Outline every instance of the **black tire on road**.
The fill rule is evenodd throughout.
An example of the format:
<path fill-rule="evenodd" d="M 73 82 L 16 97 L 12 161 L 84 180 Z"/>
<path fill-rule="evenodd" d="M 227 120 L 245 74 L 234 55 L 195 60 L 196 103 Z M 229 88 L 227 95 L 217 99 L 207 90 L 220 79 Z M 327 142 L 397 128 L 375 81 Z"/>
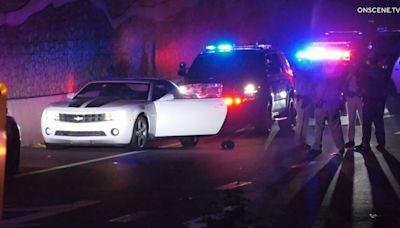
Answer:
<path fill-rule="evenodd" d="M 130 144 L 128 145 L 128 149 L 133 150 L 141 150 L 145 148 L 148 138 L 148 124 L 147 120 L 143 115 L 139 115 L 136 120 L 134 125 Z"/>
<path fill-rule="evenodd" d="M 186 136 L 188 137 L 183 137 L 179 138 L 179 140 L 182 146 L 186 148 L 189 147 L 193 147 L 197 145 L 199 140 L 197 136 Z"/>
<path fill-rule="evenodd" d="M 262 111 L 263 114 L 262 115 L 259 119 L 256 119 L 256 121 L 254 124 L 255 132 L 258 134 L 267 134 L 271 131 L 273 123 L 272 114 L 272 109 L 271 105 L 268 105 L 267 108 Z"/>
<path fill-rule="evenodd" d="M 295 111 L 293 99 L 291 99 L 289 103 L 289 105 L 286 112 L 286 119 L 278 121 L 278 124 L 280 129 L 285 131 L 288 130 L 293 130 L 294 125 L 295 127 L 296 117 L 296 111 Z"/>

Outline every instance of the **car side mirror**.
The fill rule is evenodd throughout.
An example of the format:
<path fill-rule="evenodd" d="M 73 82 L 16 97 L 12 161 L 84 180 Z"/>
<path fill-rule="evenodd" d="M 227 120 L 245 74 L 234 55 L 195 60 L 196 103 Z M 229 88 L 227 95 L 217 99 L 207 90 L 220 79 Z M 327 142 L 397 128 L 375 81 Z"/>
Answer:
<path fill-rule="evenodd" d="M 187 64 L 185 62 L 181 62 L 179 65 L 179 66 L 177 74 L 180 76 L 181 76 L 185 77 L 187 74 Z"/>
<path fill-rule="evenodd" d="M 170 101 L 175 99 L 173 98 L 175 98 L 173 94 L 169 93 L 165 95 L 158 99 L 158 101 Z"/>
<path fill-rule="evenodd" d="M 67 96 L 68 99 L 71 100 L 73 99 L 76 94 L 74 93 L 68 93 Z"/>

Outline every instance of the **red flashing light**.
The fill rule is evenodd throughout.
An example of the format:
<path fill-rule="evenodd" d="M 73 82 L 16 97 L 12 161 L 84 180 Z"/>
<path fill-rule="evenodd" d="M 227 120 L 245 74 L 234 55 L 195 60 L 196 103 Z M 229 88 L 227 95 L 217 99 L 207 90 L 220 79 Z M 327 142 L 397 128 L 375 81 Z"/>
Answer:
<path fill-rule="evenodd" d="M 351 52 L 349 51 L 342 51 L 342 59 L 345 60 L 350 60 L 351 56 Z"/>
<path fill-rule="evenodd" d="M 236 105 L 240 105 L 242 103 L 242 99 L 238 97 L 236 97 L 234 101 Z"/>
<path fill-rule="evenodd" d="M 73 74 L 71 73 L 70 72 L 67 76 L 67 93 L 73 93 L 75 90 L 75 79 Z"/>
<path fill-rule="evenodd" d="M 238 97 L 232 98 L 234 97 L 226 97 L 225 96 L 224 101 L 227 106 L 238 105 L 239 105 L 243 102 L 245 101 L 242 98 Z"/>

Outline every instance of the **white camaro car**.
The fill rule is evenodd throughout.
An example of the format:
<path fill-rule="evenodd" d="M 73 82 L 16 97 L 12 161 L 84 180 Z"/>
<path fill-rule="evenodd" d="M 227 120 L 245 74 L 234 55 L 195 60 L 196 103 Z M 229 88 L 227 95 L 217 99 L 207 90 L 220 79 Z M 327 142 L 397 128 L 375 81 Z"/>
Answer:
<path fill-rule="evenodd" d="M 54 103 L 47 107 L 43 112 L 41 120 L 41 130 L 46 146 L 55 148 L 60 146 L 77 145 L 124 145 L 132 149 L 140 149 L 144 148 L 148 140 L 158 137 L 178 136 L 183 146 L 193 146 L 197 144 L 197 136 L 218 134 L 226 117 L 227 108 L 223 98 L 212 98 L 200 99 L 186 98 L 180 92 L 177 86 L 172 81 L 157 79 L 127 79 L 125 80 L 111 80 L 91 82 L 86 85 L 75 95 L 69 95 L 70 101 Z"/>

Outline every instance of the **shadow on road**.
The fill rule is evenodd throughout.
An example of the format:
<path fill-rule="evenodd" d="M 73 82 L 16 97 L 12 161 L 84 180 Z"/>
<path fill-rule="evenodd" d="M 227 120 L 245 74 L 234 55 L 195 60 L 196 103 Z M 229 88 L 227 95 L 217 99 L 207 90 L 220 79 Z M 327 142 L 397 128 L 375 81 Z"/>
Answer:
<path fill-rule="evenodd" d="M 362 154 L 364 158 L 365 164 L 368 171 L 368 176 L 370 180 L 374 211 L 373 212 L 374 218 L 373 223 L 374 227 L 400 227 L 400 217 L 399 219 L 400 211 L 400 201 L 393 187 L 389 181 L 382 167 L 379 163 L 377 157 L 371 152 L 366 152 Z M 399 162 L 395 160 L 393 156 L 388 152 L 383 153 L 383 154 L 387 163 L 390 164 L 391 169 L 396 172 L 400 169 Z M 397 179 L 400 177 L 397 174 Z"/>

